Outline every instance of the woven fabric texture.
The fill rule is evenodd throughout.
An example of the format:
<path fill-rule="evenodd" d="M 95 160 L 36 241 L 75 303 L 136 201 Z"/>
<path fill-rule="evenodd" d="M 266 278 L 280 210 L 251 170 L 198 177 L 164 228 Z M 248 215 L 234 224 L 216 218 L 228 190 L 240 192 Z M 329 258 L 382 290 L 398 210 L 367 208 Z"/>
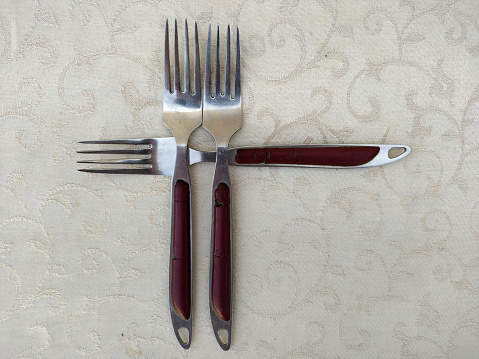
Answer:
<path fill-rule="evenodd" d="M 164 21 L 178 19 L 181 35 L 186 17 L 191 25 L 197 20 L 203 63 L 209 24 L 240 31 L 244 120 L 242 128 L 231 138 L 230 147 L 256 145 L 380 143 L 409 145 L 413 150 L 406 159 L 379 168 L 337 169 L 231 167 L 234 220 L 234 323 L 230 358 L 477 358 L 479 347 L 479 10 L 477 0 L 298 0 L 184 1 L 138 0 L 1 0 L 0 13 L 0 358 L 211 358 L 222 353 L 214 337 L 209 319 L 208 292 L 212 164 L 197 164 L 191 168 L 193 187 L 194 318 L 191 349 L 183 351 L 172 331 L 168 302 L 171 178 L 166 176 L 102 175 L 77 172 L 81 140 L 172 136 L 162 122 Z M 201 127 L 192 134 L 190 145 L 198 149 L 214 150 L 214 139 Z"/>

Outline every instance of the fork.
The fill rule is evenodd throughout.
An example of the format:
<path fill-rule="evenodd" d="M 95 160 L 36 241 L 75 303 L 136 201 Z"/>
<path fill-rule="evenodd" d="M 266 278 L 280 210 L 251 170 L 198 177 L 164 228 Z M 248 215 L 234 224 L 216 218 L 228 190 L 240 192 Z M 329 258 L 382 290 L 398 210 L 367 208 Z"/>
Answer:
<path fill-rule="evenodd" d="M 152 138 L 97 141 L 81 141 L 82 144 L 102 144 L 129 145 L 129 148 L 105 150 L 94 150 L 78 151 L 78 153 L 89 154 L 124 155 L 137 157 L 115 160 L 107 159 L 77 161 L 81 163 L 120 165 L 122 168 L 80 169 L 85 172 L 117 174 L 172 175 L 172 198 L 170 260 L 169 275 L 169 299 L 172 322 L 175 334 L 181 346 L 186 349 L 190 348 L 192 331 L 192 301 L 193 297 L 192 276 L 192 248 L 191 181 L 189 172 L 188 141 L 191 134 L 202 122 L 201 75 L 200 70 L 197 26 L 195 22 L 194 90 L 190 85 L 190 70 L 188 26 L 185 19 L 185 41 L 184 90 L 181 91 L 177 23 L 175 19 L 174 42 L 174 83 L 172 92 L 170 81 L 169 32 L 167 20 L 165 26 L 163 121 L 173 134 L 176 146 L 169 139 L 165 142 Z M 157 159 L 167 159 L 169 164 L 165 169 Z"/>
<path fill-rule="evenodd" d="M 194 90 L 190 85 L 190 70 L 188 26 L 185 19 L 184 62 L 184 72 L 183 91 L 181 90 L 177 23 L 175 19 L 174 42 L 174 83 L 172 89 L 170 82 L 170 65 L 168 20 L 165 26 L 163 113 L 163 121 L 173 134 L 176 142 L 176 159 L 171 188 L 172 198 L 170 260 L 170 279 L 169 296 L 171 317 L 175 334 L 181 346 L 186 349 L 190 347 L 192 330 L 192 300 L 193 296 L 192 275 L 192 237 L 191 182 L 188 164 L 188 140 L 192 132 L 202 124 L 201 76 L 200 69 L 197 24 L 195 24 Z"/>
<path fill-rule="evenodd" d="M 228 148 L 228 162 L 230 166 L 255 166 L 264 167 L 279 166 L 341 169 L 380 166 L 395 162 L 407 156 L 411 151 L 410 147 L 405 145 L 361 144 L 312 144 L 308 145 L 260 146 Z M 118 145 L 111 149 L 101 150 L 82 150 L 76 152 L 83 154 L 121 154 L 130 156 L 130 159 L 108 159 L 78 160 L 77 163 L 109 165 L 98 168 L 83 168 L 78 170 L 82 172 L 116 174 L 173 175 L 176 161 L 176 143 L 174 137 L 164 137 L 162 138 L 127 139 L 114 140 L 80 141 L 81 144 Z M 216 162 L 216 151 L 201 151 L 188 147 L 189 166 L 202 162 Z M 109 166 L 116 165 L 114 169 Z"/>
<path fill-rule="evenodd" d="M 233 238 L 232 233 L 232 217 L 231 184 L 228 166 L 228 144 L 231 137 L 242 125 L 242 112 L 240 82 L 240 58 L 239 35 L 238 28 L 236 35 L 236 55 L 234 81 L 234 93 L 231 92 L 230 63 L 230 26 L 227 27 L 224 81 L 224 93 L 221 92 L 220 79 L 220 40 L 219 25 L 217 29 L 214 85 L 212 89 L 211 78 L 211 24 L 208 31 L 205 66 L 203 101 L 203 126 L 214 138 L 216 142 L 216 161 L 212 189 L 212 228 L 210 258 L 210 286 L 209 297 L 211 321 L 216 339 L 223 350 L 229 350 L 231 343 L 233 276 L 232 253 Z"/>

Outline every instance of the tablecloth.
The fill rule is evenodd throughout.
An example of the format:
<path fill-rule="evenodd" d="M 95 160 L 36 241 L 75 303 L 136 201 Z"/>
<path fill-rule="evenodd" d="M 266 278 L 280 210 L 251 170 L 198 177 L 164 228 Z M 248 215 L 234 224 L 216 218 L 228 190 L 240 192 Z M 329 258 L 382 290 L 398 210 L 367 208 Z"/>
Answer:
<path fill-rule="evenodd" d="M 479 8 L 476 0 L 240 0 L 230 1 L 94 0 L 2 0 L 0 10 L 0 358 L 210 358 L 219 355 L 235 358 L 477 358 L 479 347 Z M 170 223 L 170 177 L 78 173 L 80 140 L 171 136 L 162 121 L 164 23 L 176 19 L 181 32 L 185 21 L 197 22 L 203 62 L 209 25 L 240 30 L 244 125 L 231 139 L 230 146 L 353 143 L 405 144 L 413 149 L 407 158 L 386 166 L 360 169 L 339 169 L 231 167 L 234 221 L 234 317 L 232 347 L 225 355 L 216 342 L 210 324 L 208 301 L 212 163 L 192 166 L 193 188 L 194 317 L 191 349 L 184 351 L 177 342 L 171 326 L 168 299 Z M 191 136 L 191 147 L 212 151 L 216 144 L 202 127 Z"/>

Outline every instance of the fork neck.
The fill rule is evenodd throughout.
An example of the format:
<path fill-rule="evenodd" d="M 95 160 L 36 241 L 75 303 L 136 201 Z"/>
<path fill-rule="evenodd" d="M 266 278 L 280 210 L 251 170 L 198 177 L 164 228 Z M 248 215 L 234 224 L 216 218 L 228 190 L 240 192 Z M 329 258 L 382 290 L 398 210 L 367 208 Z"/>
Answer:
<path fill-rule="evenodd" d="M 216 148 L 216 162 L 215 169 L 214 184 L 215 188 L 219 183 L 224 183 L 229 186 L 231 185 L 230 180 L 228 162 L 228 146 L 221 146 Z"/>
<path fill-rule="evenodd" d="M 174 182 L 179 179 L 182 179 L 190 183 L 190 178 L 188 164 L 188 147 L 185 145 L 177 145 L 176 150 L 175 168 L 174 175 Z"/>

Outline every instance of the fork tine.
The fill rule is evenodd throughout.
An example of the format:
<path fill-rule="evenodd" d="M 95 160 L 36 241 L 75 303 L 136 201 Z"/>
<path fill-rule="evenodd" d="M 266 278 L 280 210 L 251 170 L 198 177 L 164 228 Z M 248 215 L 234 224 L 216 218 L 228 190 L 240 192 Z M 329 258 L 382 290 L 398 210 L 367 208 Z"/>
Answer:
<path fill-rule="evenodd" d="M 211 96 L 211 25 L 209 25 L 207 41 L 206 54 L 205 64 L 204 85 L 204 90 L 203 97 L 206 98 L 206 96 L 212 97 Z"/>
<path fill-rule="evenodd" d="M 214 97 L 220 95 L 220 39 L 219 30 L 219 26 L 218 24 L 217 30 L 216 51 L 215 73 L 215 88 Z"/>
<path fill-rule="evenodd" d="M 109 165 L 122 164 L 148 164 L 150 160 L 149 158 L 144 158 L 146 159 L 129 159 L 109 160 L 80 160 L 76 162 L 78 163 L 93 164 L 105 164 Z"/>
<path fill-rule="evenodd" d="M 192 212 L 191 201 L 192 187 L 189 169 L 188 149 L 187 145 L 192 132 L 202 124 L 201 73 L 199 66 L 199 51 L 197 26 L 195 22 L 195 58 L 194 83 L 195 89 L 193 93 L 193 80 L 190 56 L 189 34 L 188 23 L 185 18 L 184 40 L 178 39 L 178 27 L 176 19 L 174 38 L 175 46 L 170 49 L 174 54 L 174 73 L 171 85 L 174 89 L 169 93 L 164 92 L 163 101 L 163 112 L 162 119 L 164 124 L 172 133 L 174 137 L 174 143 L 170 142 L 168 146 L 164 146 L 160 138 L 155 140 L 159 147 L 151 152 L 152 156 L 150 163 L 152 164 L 151 174 L 172 175 L 171 189 L 171 220 L 169 290 L 168 294 L 172 321 L 174 332 L 181 346 L 186 349 L 190 347 L 192 332 L 192 307 L 193 303 L 192 268 L 192 239 L 194 234 L 192 230 Z M 180 61 L 178 43 L 184 41 L 184 57 Z M 184 64 L 179 65 L 184 58 Z"/>
<path fill-rule="evenodd" d="M 95 173 L 116 174 L 146 174 L 144 175 L 150 174 L 150 168 L 124 168 L 120 169 L 78 169 L 78 171 L 82 172 Z"/>
<path fill-rule="evenodd" d="M 239 30 L 237 27 L 236 45 L 236 49 L 235 70 L 235 92 L 234 97 L 239 100 L 241 99 L 241 86 L 240 65 L 240 45 L 239 34 Z"/>
<path fill-rule="evenodd" d="M 200 95 L 201 95 L 201 72 L 200 65 L 199 48 L 198 33 L 197 28 L 197 24 L 195 21 L 195 69 L 194 86 L 195 84 L 194 93 Z"/>
<path fill-rule="evenodd" d="M 187 21 L 185 18 L 185 38 L 184 43 L 185 47 L 184 62 L 185 62 L 184 67 L 184 91 L 187 92 L 191 92 L 190 85 L 190 69 L 189 48 L 189 43 L 188 28 Z"/>
<path fill-rule="evenodd" d="M 80 141 L 77 143 L 84 144 L 117 144 L 138 145 L 151 145 L 151 141 L 147 139 L 120 139 L 118 140 L 104 140 L 84 141 Z"/>
<path fill-rule="evenodd" d="M 227 97 L 231 97 L 230 84 L 230 26 L 228 25 L 227 29 L 226 48 L 225 69 L 225 91 L 224 95 Z"/>
<path fill-rule="evenodd" d="M 165 29 L 164 53 L 164 91 L 167 91 L 171 93 L 170 76 L 170 66 L 169 45 L 169 37 L 168 20 L 166 20 Z"/>
<path fill-rule="evenodd" d="M 175 92 L 179 92 L 181 91 L 180 84 L 180 75 L 179 58 L 178 39 L 177 22 L 175 18 L 174 41 L 174 88 Z"/>
<path fill-rule="evenodd" d="M 148 155 L 150 151 L 150 149 L 125 149 L 121 150 L 87 150 L 77 151 L 77 153 L 84 154 L 120 154 L 141 155 Z"/>

